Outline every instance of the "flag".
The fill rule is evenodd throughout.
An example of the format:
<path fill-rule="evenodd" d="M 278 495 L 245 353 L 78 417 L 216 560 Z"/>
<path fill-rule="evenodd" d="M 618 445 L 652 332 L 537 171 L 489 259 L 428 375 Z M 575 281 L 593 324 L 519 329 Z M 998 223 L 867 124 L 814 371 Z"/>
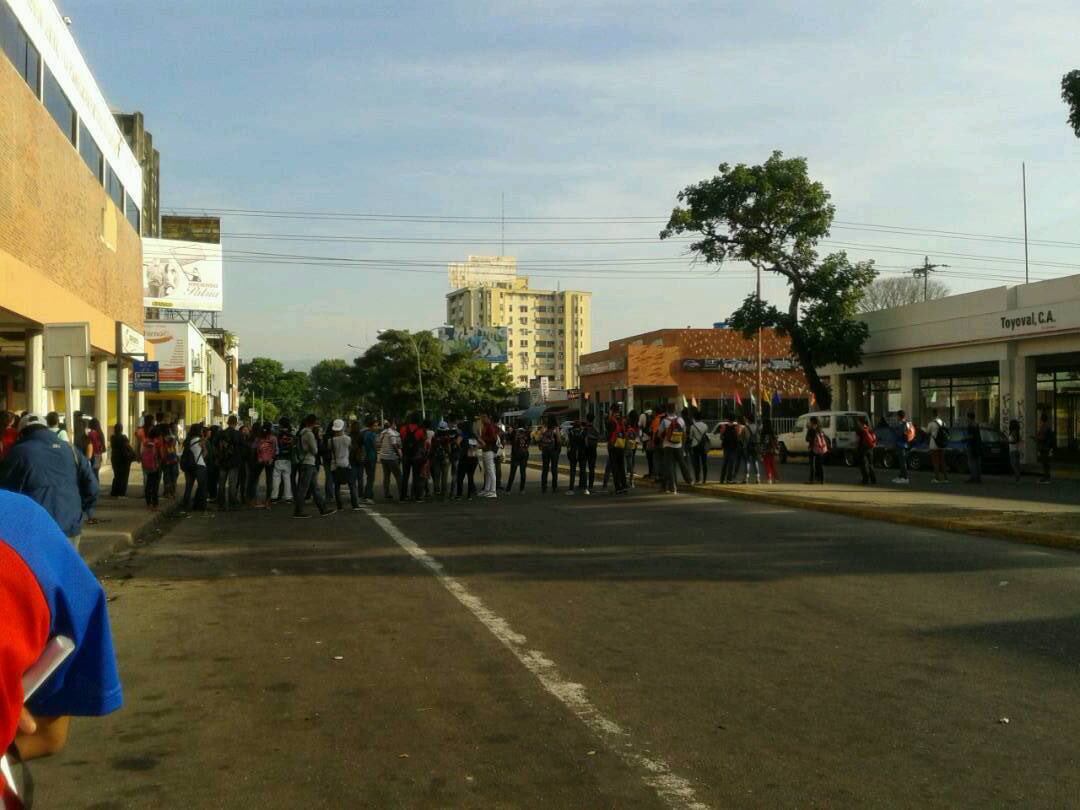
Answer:
<path fill-rule="evenodd" d="M 742 407 L 742 401 L 739 392 L 736 390 L 734 393 L 734 402 L 737 407 Z"/>
<path fill-rule="evenodd" d="M 682 404 L 684 410 L 688 407 L 688 402 L 686 396 L 684 395 L 686 394 L 682 395 Z"/>
<path fill-rule="evenodd" d="M 817 406 L 816 405 L 816 398 L 813 392 L 811 390 L 809 397 L 809 403 L 811 407 Z"/>
<path fill-rule="evenodd" d="M 775 406 L 779 406 L 781 403 L 781 396 L 779 391 L 774 391 L 771 402 Z"/>
<path fill-rule="evenodd" d="M 692 407 L 696 408 L 700 407 L 698 405 L 698 401 L 696 400 L 696 396 L 692 396 L 691 399 L 691 403 Z"/>

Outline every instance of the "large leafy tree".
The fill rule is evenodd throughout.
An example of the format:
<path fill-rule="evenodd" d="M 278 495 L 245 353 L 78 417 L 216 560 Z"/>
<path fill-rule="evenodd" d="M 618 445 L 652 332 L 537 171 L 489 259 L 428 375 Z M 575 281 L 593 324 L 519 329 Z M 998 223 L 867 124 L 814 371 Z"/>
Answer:
<path fill-rule="evenodd" d="M 309 376 L 311 393 L 315 412 L 322 418 L 341 417 L 355 402 L 352 396 L 353 386 L 349 366 L 344 359 L 324 359 L 311 368 Z"/>
<path fill-rule="evenodd" d="M 864 289 L 863 294 L 859 301 L 858 307 L 861 312 L 876 311 L 944 297 L 950 293 L 950 289 L 944 282 L 932 278 L 924 281 L 912 276 L 895 276 L 893 277 L 879 277 Z"/>
<path fill-rule="evenodd" d="M 1062 98 L 1070 110 L 1068 121 L 1077 137 L 1080 138 L 1080 70 L 1073 70 L 1063 76 L 1061 84 Z"/>
<path fill-rule="evenodd" d="M 248 362 L 240 364 L 238 371 L 240 387 L 247 401 L 240 407 L 241 418 L 247 418 L 250 405 L 254 404 L 260 412 L 260 418 L 275 419 L 282 415 L 298 416 L 312 404 L 312 389 L 308 373 L 300 371 L 286 371 L 280 362 L 271 358 L 257 357 Z"/>
<path fill-rule="evenodd" d="M 820 408 L 831 408 L 831 391 L 818 374 L 817 368 L 834 362 L 846 367 L 859 365 L 868 329 L 855 315 L 864 289 L 876 277 L 871 262 L 852 263 L 842 251 L 819 260 L 816 246 L 829 232 L 835 211 L 825 186 L 809 178 L 805 158 L 785 158 L 776 150 L 764 164 L 756 166 L 720 164 L 718 175 L 682 189 L 666 228 L 660 234 L 662 239 L 685 233 L 701 234 L 689 248 L 708 263 L 720 265 L 727 261 L 743 261 L 764 272 L 776 274 L 786 281 L 789 293 L 787 308 L 781 309 L 750 294 L 732 315 L 729 323 L 750 338 L 761 328 L 773 328 L 788 338 Z"/>

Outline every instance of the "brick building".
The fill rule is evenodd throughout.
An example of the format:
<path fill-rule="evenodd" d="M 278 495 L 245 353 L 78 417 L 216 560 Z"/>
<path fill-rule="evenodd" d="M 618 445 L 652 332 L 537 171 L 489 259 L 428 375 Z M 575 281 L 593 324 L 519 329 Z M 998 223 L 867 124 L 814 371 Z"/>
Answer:
<path fill-rule="evenodd" d="M 626 409 L 642 410 L 666 403 L 696 400 L 704 419 L 717 419 L 747 412 L 757 385 L 757 341 L 744 339 L 740 333 L 726 328 L 707 329 L 665 329 L 611 341 L 607 349 L 583 355 L 579 369 L 582 390 L 598 413 L 605 414 L 613 403 L 623 403 Z M 763 397 L 770 402 L 773 416 L 781 417 L 800 415 L 808 410 L 809 393 L 804 374 L 792 356 L 788 340 L 767 329 L 763 335 Z"/>
<path fill-rule="evenodd" d="M 57 8 L 51 0 L 0 0 L 0 185 L 0 408 L 41 412 L 64 409 L 61 381 L 46 379 L 43 356 L 43 327 L 53 323 L 88 323 L 92 368 L 90 387 L 74 393 L 72 407 L 94 414 L 105 424 L 115 421 L 116 394 L 108 394 L 109 365 L 123 340 L 127 352 L 142 353 L 143 309 L 140 230 L 143 183 L 139 163 L 120 131 L 106 101 Z M 120 411 L 130 423 L 125 370 L 122 377 Z"/>

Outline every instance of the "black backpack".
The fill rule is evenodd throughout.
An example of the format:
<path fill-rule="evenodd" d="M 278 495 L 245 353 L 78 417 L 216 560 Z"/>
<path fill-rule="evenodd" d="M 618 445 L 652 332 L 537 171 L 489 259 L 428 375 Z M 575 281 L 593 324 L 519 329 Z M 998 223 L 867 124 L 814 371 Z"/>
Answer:
<path fill-rule="evenodd" d="M 235 429 L 231 432 L 227 429 L 221 433 L 217 442 L 215 461 L 218 467 L 225 469 L 229 469 L 237 465 L 238 460 L 237 443 L 239 437 Z"/>
<path fill-rule="evenodd" d="M 538 444 L 541 450 L 550 450 L 556 447 L 557 441 L 555 430 L 551 429 L 546 429 L 542 431 L 538 440 Z"/>
<path fill-rule="evenodd" d="M 942 423 L 939 424 L 939 429 L 936 435 L 935 444 L 938 448 L 943 448 L 948 445 L 951 439 L 949 429 Z"/>
<path fill-rule="evenodd" d="M 424 440 L 419 437 L 423 434 L 423 429 L 414 425 L 403 435 L 403 452 L 405 457 L 413 461 L 421 461 L 425 460 L 427 454 Z"/>
<path fill-rule="evenodd" d="M 195 464 L 195 459 L 189 443 L 184 449 L 181 455 L 180 462 L 180 469 L 186 474 L 194 470 Z"/>
<path fill-rule="evenodd" d="M 583 444 L 586 449 L 593 450 L 597 448 L 599 441 L 599 436 L 594 427 L 588 427 L 583 432 Z"/>

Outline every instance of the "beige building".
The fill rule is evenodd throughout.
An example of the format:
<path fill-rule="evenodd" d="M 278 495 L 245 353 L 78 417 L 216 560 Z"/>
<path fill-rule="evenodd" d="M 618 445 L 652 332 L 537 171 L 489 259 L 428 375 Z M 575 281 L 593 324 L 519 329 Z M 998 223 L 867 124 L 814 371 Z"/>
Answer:
<path fill-rule="evenodd" d="M 581 355 L 591 351 L 591 292 L 531 289 L 528 277 L 517 275 L 516 258 L 470 256 L 467 262 L 450 264 L 449 271 L 451 284 L 455 289 L 447 295 L 447 323 L 462 331 L 483 327 L 506 327 L 508 364 L 516 385 L 525 389 L 534 378 L 547 377 L 552 388 L 574 388 L 578 386 L 578 366 Z"/>

